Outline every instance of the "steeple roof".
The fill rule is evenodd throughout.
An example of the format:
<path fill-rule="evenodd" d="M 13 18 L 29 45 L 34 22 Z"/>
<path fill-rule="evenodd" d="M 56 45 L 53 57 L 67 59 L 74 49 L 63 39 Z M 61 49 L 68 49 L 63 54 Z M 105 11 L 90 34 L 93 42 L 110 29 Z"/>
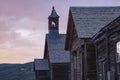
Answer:
<path fill-rule="evenodd" d="M 49 17 L 50 19 L 50 17 L 53 18 L 59 18 L 59 17 L 55 10 L 54 6 L 53 5 L 52 11 Z"/>

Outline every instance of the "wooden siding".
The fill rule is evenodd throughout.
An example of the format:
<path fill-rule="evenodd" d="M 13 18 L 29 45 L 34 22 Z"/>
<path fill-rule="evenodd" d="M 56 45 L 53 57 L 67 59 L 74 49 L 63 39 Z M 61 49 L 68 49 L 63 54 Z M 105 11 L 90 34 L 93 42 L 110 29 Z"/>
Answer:
<path fill-rule="evenodd" d="M 52 64 L 52 76 L 53 74 L 52 80 L 69 80 L 70 72 L 69 74 L 70 69 L 69 68 L 69 64 L 67 63 L 65 64 Z"/>
<path fill-rule="evenodd" d="M 98 78 L 96 79 L 101 80 L 99 79 L 103 80 L 104 75 L 101 74 L 103 74 L 102 70 L 102 65 L 103 61 L 106 62 L 106 72 L 104 74 L 106 74 L 106 80 L 108 78 L 110 78 L 110 80 L 119 80 L 118 77 L 117 70 L 116 55 L 117 51 L 116 53 L 116 45 L 119 40 L 120 42 L 120 23 L 117 23 L 119 22 L 120 22 L 120 20 L 118 22 L 117 21 L 114 22 L 109 25 L 108 26 L 107 28 L 103 29 L 102 34 L 100 37 L 95 40 L 96 49 L 97 61 L 97 72 Z M 108 75 L 107 72 L 110 72 L 110 77 L 107 76 Z"/>
<path fill-rule="evenodd" d="M 85 55 L 86 53 L 86 61 L 85 59 L 86 63 L 86 79 L 84 80 L 96 80 L 96 58 L 95 51 L 95 47 L 93 43 L 94 42 L 86 42 L 86 46 L 85 44 L 86 48 L 85 46 L 86 50 L 85 48 L 86 52 Z"/>
<path fill-rule="evenodd" d="M 87 79 L 92 80 L 96 80 L 96 61 L 95 48 L 93 42 L 92 43 L 91 39 L 82 39 L 78 38 L 78 36 L 76 30 L 74 26 L 70 27 L 72 28 L 71 33 L 73 33 L 71 37 L 71 41 L 70 39 L 71 43 L 70 48 L 71 48 L 70 50 L 71 54 L 70 52 L 71 59 L 70 57 L 71 63 L 71 80 L 89 80 Z M 76 54 L 76 70 L 75 72 L 74 66 L 75 62 L 74 61 L 74 57 Z"/>
<path fill-rule="evenodd" d="M 71 80 L 74 80 L 74 54 L 70 53 L 70 72 L 71 78 L 70 76 Z"/>
<path fill-rule="evenodd" d="M 103 65 L 102 67 L 103 63 L 103 62 L 107 62 L 106 59 L 107 61 L 107 56 L 106 43 L 105 38 L 104 38 L 97 44 L 96 49 L 97 47 L 97 70 L 98 76 L 98 80 L 100 79 L 103 80 L 103 69 L 102 71 Z M 106 72 L 105 74 L 107 74 Z"/>
<path fill-rule="evenodd" d="M 71 43 L 70 48 L 71 46 L 71 52 L 70 50 L 71 54 L 70 52 L 71 59 L 70 57 L 71 64 L 71 68 L 70 66 L 71 70 L 71 80 L 81 80 L 82 78 L 82 72 L 81 74 L 82 70 L 81 72 L 82 68 L 82 64 L 83 66 L 81 59 L 82 59 L 82 55 L 81 55 L 83 50 L 79 50 L 81 49 L 81 45 L 84 44 L 84 40 L 78 38 L 78 36 L 76 30 L 74 26 L 72 26 L 71 34 L 72 33 L 73 33 L 71 37 Z M 76 56 L 76 72 L 74 68 L 75 65 L 74 60 L 74 56 Z"/>
<path fill-rule="evenodd" d="M 49 71 L 35 71 L 35 77 L 36 79 L 34 80 L 50 80 L 50 76 Z"/>

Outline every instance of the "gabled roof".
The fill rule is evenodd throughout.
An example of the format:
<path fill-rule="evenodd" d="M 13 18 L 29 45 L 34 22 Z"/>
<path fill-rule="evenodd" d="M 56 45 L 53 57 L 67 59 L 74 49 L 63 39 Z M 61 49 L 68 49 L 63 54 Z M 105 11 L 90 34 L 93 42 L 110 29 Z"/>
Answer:
<path fill-rule="evenodd" d="M 101 28 L 105 26 L 111 22 L 119 16 L 120 16 L 120 7 L 72 7 L 71 6 L 70 11 L 72 15 L 73 21 L 75 25 L 77 32 L 79 38 L 92 38 L 92 36 L 96 34 Z M 70 27 L 69 25 L 68 27 Z"/>
<path fill-rule="evenodd" d="M 39 70 L 37 71 L 42 70 L 49 70 L 49 66 L 48 59 L 35 59 L 34 62 L 35 71 L 36 71 Z"/>
<path fill-rule="evenodd" d="M 55 39 L 50 36 L 54 36 L 49 34 L 48 34 L 46 35 L 47 37 L 48 50 L 49 58 L 51 63 L 69 63 L 70 61 L 70 55 L 69 51 L 66 51 L 64 50 L 65 40 L 66 35 L 64 34 L 58 34 L 58 38 Z"/>
<path fill-rule="evenodd" d="M 68 50 L 70 49 L 71 39 L 71 35 L 72 35 L 71 31 L 72 31 L 71 29 L 73 28 L 70 28 L 75 26 L 76 31 L 78 36 L 78 38 L 84 39 L 88 38 L 87 39 L 89 38 L 90 39 L 104 27 L 108 25 L 108 24 L 114 20 L 119 16 L 120 16 L 120 7 L 70 7 L 69 14 L 68 22 L 67 31 L 66 38 L 65 49 Z"/>

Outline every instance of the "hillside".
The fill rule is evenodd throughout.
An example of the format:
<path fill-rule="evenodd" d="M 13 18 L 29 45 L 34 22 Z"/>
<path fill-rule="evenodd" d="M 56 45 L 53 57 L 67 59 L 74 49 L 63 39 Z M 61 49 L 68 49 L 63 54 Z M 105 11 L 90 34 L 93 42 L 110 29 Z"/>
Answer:
<path fill-rule="evenodd" d="M 33 62 L 29 62 L 31 63 L 21 64 L 0 64 L 0 80 L 35 80 L 34 77 L 33 66 Z"/>

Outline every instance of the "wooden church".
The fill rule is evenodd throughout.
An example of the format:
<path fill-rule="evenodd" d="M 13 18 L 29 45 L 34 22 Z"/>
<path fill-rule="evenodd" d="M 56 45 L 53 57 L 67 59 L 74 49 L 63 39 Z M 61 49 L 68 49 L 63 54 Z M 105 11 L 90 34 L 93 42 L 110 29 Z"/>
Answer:
<path fill-rule="evenodd" d="M 70 74 L 70 55 L 69 51 L 65 51 L 64 48 L 66 35 L 64 34 L 60 34 L 59 31 L 59 17 L 54 8 L 54 6 L 52 10 L 52 11 L 49 17 L 48 18 L 48 26 L 49 32 L 50 33 L 46 34 L 45 43 L 44 54 L 44 58 L 42 59 L 35 59 L 34 62 L 34 68 L 35 76 L 36 80 L 69 80 Z"/>
<path fill-rule="evenodd" d="M 49 32 L 46 36 L 45 40 L 44 57 L 43 59 L 35 59 L 34 63 L 34 67 L 35 75 L 36 80 L 120 80 L 120 7 L 71 7 L 69 11 L 68 23 L 67 27 L 67 31 L 66 35 L 64 34 L 60 34 L 59 31 L 59 17 L 54 8 L 53 6 L 52 12 L 48 18 L 48 26 Z"/>

